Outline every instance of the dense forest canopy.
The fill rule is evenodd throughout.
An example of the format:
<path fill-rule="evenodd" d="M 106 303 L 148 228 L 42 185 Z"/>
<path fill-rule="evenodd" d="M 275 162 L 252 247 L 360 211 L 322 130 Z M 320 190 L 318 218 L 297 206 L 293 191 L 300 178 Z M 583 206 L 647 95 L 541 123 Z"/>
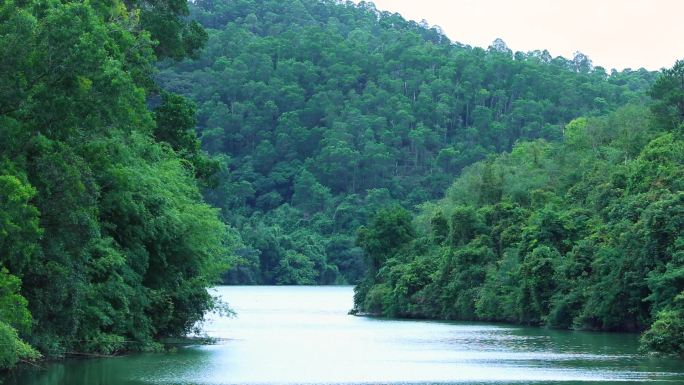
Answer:
<path fill-rule="evenodd" d="M 146 98 L 160 93 L 151 78 L 157 58 L 194 56 L 208 36 L 201 28 L 182 19 L 188 12 L 185 1 L 55 1 L 9 0 L 0 4 L 0 369 L 14 365 L 18 360 L 49 356 L 157 349 L 159 339 L 188 333 L 215 304 L 206 289 L 226 267 L 236 237 L 219 218 L 216 210 L 203 203 L 196 175 L 200 165 L 211 162 L 201 154 L 193 125 L 183 126 L 177 122 L 195 122 L 188 102 L 167 92 L 152 112 Z"/>
<path fill-rule="evenodd" d="M 299 284 L 357 283 L 355 311 L 391 316 L 506 321 L 563 328 L 640 332 L 646 349 L 683 354 L 684 344 L 684 61 L 659 74 L 643 70 L 605 71 L 579 52 L 571 59 L 550 56 L 547 51 L 513 52 L 499 39 L 486 49 L 451 42 L 436 28 L 375 9 L 372 4 L 322 0 L 198 0 L 189 4 L 183 0 L 6 0 L 0 9 L 0 370 L 37 357 L 157 350 L 164 338 L 186 335 L 218 305 L 205 289 L 221 277 L 226 283 Z"/>
<path fill-rule="evenodd" d="M 400 15 L 377 11 L 371 3 L 307 0 L 241 1 L 196 1 L 190 15 L 208 30 L 209 39 L 205 49 L 196 60 L 162 63 L 157 79 L 164 89 L 187 96 L 197 103 L 197 121 L 203 149 L 220 158 L 223 171 L 205 197 L 221 210 L 225 221 L 240 230 L 246 246 L 238 251 L 242 262 L 224 277 L 230 283 L 302 284 L 355 283 L 363 276 L 363 253 L 355 244 L 355 232 L 375 211 L 396 203 L 410 208 L 427 200 L 439 198 L 462 168 L 493 153 L 510 150 L 517 141 L 543 138 L 549 141 L 562 140 L 565 124 L 578 117 L 606 114 L 625 104 L 642 102 L 656 74 L 643 70 L 608 73 L 579 52 L 573 59 L 552 58 L 547 51 L 511 52 L 500 39 L 485 49 L 453 43 L 436 28 L 404 20 Z"/>
<path fill-rule="evenodd" d="M 650 93 L 654 99 L 650 109 L 641 105 L 626 105 L 606 115 L 574 119 L 565 128 L 561 142 L 549 142 L 543 139 L 517 143 L 510 152 L 494 155 L 465 169 L 440 201 L 424 204 L 415 217 L 398 207 L 379 212 L 370 225 L 359 230 L 359 242 L 366 252 L 369 269 L 365 278 L 355 291 L 356 311 L 392 316 L 504 321 L 561 328 L 618 331 L 646 331 L 642 338 L 645 349 L 684 355 L 684 80 L 684 61 L 680 61 L 657 80 Z"/>

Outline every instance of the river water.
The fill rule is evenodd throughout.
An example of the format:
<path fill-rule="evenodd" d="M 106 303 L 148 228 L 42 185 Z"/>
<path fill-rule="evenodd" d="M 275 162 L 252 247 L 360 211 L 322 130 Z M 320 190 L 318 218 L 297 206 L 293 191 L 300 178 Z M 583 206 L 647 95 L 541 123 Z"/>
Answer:
<path fill-rule="evenodd" d="M 137 385 L 148 384 L 171 385 L 268 384 L 497 384 L 515 383 L 612 384 L 646 383 L 653 384 L 684 384 L 684 361 L 644 357 L 637 353 L 638 337 L 634 335 L 561 331 L 481 323 L 461 323 L 378 319 L 346 315 L 352 304 L 353 287 L 253 287 L 219 287 L 214 290 L 238 313 L 233 319 L 213 315 L 204 326 L 205 333 L 219 340 L 216 345 L 187 347 L 172 353 L 142 354 L 113 358 L 66 361 L 18 370 L 4 381 L 9 385 Z"/>

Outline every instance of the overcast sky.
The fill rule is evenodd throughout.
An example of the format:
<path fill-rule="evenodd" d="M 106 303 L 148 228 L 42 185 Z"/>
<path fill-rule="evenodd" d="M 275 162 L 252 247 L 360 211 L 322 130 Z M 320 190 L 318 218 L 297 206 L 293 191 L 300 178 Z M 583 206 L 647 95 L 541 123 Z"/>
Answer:
<path fill-rule="evenodd" d="M 498 37 L 502 38 L 513 51 L 528 51 L 538 49 L 548 49 L 553 56 L 572 57 L 575 51 L 581 51 L 591 58 L 595 66 L 602 66 L 608 69 L 638 68 L 642 67 L 652 70 L 673 66 L 675 60 L 684 58 L 684 0 L 451 0 L 374 0 L 378 9 L 401 13 L 406 19 L 420 21 L 424 19 L 431 25 L 439 25 L 451 40 L 474 46 L 487 47 Z"/>

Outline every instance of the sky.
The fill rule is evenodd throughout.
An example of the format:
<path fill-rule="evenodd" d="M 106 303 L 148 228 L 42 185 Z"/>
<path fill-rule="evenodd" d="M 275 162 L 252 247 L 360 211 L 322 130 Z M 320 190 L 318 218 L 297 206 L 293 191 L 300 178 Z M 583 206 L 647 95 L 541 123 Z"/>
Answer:
<path fill-rule="evenodd" d="M 677 59 L 684 59 L 684 0 L 464 0 L 374 0 L 377 9 L 400 13 L 404 18 L 417 21 L 425 20 L 431 25 L 438 25 L 451 40 L 472 46 L 487 47 L 497 38 L 502 38 L 513 51 L 527 51 L 547 49 L 553 56 L 573 57 L 574 52 L 579 51 L 589 56 L 595 66 L 601 66 L 607 69 L 644 68 L 651 70 L 671 67 Z"/>

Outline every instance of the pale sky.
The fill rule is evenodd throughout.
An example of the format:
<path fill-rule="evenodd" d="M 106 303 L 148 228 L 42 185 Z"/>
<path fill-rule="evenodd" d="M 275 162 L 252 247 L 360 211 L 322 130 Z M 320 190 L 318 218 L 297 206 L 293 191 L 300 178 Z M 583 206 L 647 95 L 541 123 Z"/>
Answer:
<path fill-rule="evenodd" d="M 549 50 L 552 56 L 562 56 L 572 59 L 574 51 L 580 51 L 589 56 L 595 66 L 602 66 L 609 71 L 613 68 L 620 70 L 624 68 L 658 70 L 664 67 L 671 67 L 677 59 L 684 59 L 684 0 L 445 0 L 374 0 L 377 9 L 400 13 L 406 19 L 420 21 L 424 19 L 431 25 L 439 25 L 451 40 L 474 46 L 486 48 L 498 37 L 502 38 L 513 51 Z"/>

